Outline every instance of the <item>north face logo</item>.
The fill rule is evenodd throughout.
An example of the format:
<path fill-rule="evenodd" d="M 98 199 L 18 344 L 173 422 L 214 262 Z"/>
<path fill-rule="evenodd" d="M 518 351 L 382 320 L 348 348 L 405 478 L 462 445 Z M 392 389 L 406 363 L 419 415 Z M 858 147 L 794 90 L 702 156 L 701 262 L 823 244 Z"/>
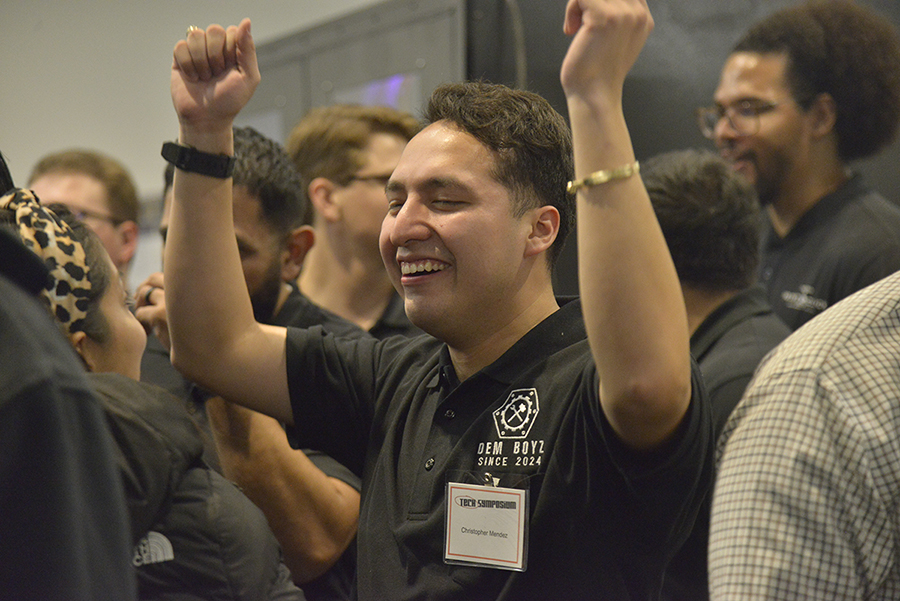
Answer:
<path fill-rule="evenodd" d="M 539 411 L 539 403 L 536 388 L 520 389 L 512 391 L 503 405 L 492 413 L 498 435 L 502 439 L 521 439 L 527 437 Z"/>
<path fill-rule="evenodd" d="M 151 530 L 147 535 L 140 540 L 135 546 L 132 564 L 136 567 L 151 564 L 174 560 L 174 551 L 171 542 L 162 534 Z"/>

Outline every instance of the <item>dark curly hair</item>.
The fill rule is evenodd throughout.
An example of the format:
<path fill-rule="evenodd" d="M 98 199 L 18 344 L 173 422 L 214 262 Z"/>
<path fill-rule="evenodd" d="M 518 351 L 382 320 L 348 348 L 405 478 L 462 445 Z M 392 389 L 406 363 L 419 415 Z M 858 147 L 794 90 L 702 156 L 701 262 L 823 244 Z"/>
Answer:
<path fill-rule="evenodd" d="M 312 215 L 311 203 L 308 198 L 299 172 L 281 145 L 263 135 L 251 127 L 234 127 L 234 147 L 236 160 L 233 178 L 233 186 L 245 186 L 251 194 L 259 199 L 264 220 L 276 231 L 285 235 L 298 226 L 311 223 Z"/>
<path fill-rule="evenodd" d="M 758 265 L 762 215 L 754 187 L 717 155 L 706 150 L 681 150 L 662 154 L 642 162 L 641 174 L 674 262 L 679 280 L 695 288 L 713 292 L 745 289 L 755 283 Z"/>
<path fill-rule="evenodd" d="M 787 77 L 794 99 L 806 110 L 820 93 L 828 93 L 837 105 L 836 128 L 839 155 L 844 162 L 871 156 L 891 142 L 896 136 L 900 122 L 900 37 L 891 22 L 881 15 L 850 0 L 809 0 L 803 4 L 776 12 L 753 26 L 734 47 L 733 52 L 784 53 L 789 61 Z"/>
<path fill-rule="evenodd" d="M 549 266 L 553 266 L 575 221 L 574 197 L 566 192 L 566 185 L 573 175 L 572 143 L 570 130 L 564 118 L 543 98 L 533 93 L 484 82 L 442 84 L 432 94 L 424 117 L 429 124 L 446 120 L 473 136 L 493 152 L 496 158 L 494 177 L 512 192 L 516 215 L 520 216 L 529 209 L 547 205 L 556 207 L 561 217 L 558 235 L 549 252 Z"/>

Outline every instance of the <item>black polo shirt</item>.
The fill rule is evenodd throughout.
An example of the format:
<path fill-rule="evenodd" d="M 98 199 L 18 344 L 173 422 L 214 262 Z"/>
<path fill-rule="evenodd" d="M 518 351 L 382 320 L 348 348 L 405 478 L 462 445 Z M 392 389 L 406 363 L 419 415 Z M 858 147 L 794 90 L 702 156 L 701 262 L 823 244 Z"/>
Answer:
<path fill-rule="evenodd" d="M 855 175 L 838 190 L 824 197 L 807 211 L 784 238 L 780 238 L 769 223 L 763 242 L 763 255 L 760 270 L 760 283 L 767 288 L 769 301 L 778 315 L 793 330 L 845 297 L 900 269 L 900 209 L 876 193 L 867 189 L 859 175 Z"/>
<path fill-rule="evenodd" d="M 764 356 L 792 332 L 773 311 L 761 286 L 754 286 L 740 292 L 715 309 L 700 325 L 691 337 L 691 353 L 698 362 L 708 394 L 716 437 L 722 431 L 729 415 L 740 400 L 758 365 Z M 708 589 L 707 554 L 711 496 L 704 503 L 691 537 L 679 551 L 669 568 L 665 588 L 665 598 L 674 601 L 679 600 L 702 601 L 709 598 Z"/>
<path fill-rule="evenodd" d="M 369 330 L 369 334 L 379 339 L 391 336 L 398 335 L 409 337 L 423 334 L 423 331 L 411 323 L 406 315 L 403 300 L 399 295 L 393 294 L 385 310 L 379 319 Z"/>
<path fill-rule="evenodd" d="M 713 311 L 700 325 L 691 337 L 691 352 L 700 366 L 710 401 L 716 434 L 721 432 L 728 417 L 740 399 L 762 358 L 790 334 L 790 330 L 773 311 L 761 286 L 755 286 L 738 293 Z"/>
<path fill-rule="evenodd" d="M 602 413 L 598 396 L 599 379 L 587 342 L 578 301 L 571 301 L 530 331 L 494 363 L 461 384 L 457 380 L 445 345 L 425 335 L 414 339 L 343 340 L 324 334 L 321 328 L 287 330 L 287 369 L 295 419 L 303 444 L 323 451 L 364 475 L 358 544 L 358 591 L 360 599 L 652 599 L 658 593 L 664 566 L 686 537 L 711 480 L 713 435 L 709 413 L 695 365 L 693 377 L 694 396 L 681 428 L 665 448 L 650 454 L 637 454 L 621 444 Z M 528 566 L 524 572 L 444 564 L 443 557 L 446 483 L 481 477 L 488 472 L 504 486 L 521 479 L 530 490 Z M 526 399 L 527 411 L 509 411 L 511 398 Z"/>

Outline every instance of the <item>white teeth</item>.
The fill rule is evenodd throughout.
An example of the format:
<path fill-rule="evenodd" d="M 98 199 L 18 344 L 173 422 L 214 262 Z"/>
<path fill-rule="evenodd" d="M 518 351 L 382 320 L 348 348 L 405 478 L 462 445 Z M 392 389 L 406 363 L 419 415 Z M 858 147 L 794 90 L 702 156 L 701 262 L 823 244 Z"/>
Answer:
<path fill-rule="evenodd" d="M 445 269 L 446 265 L 439 263 L 434 263 L 427 259 L 424 263 L 401 263 L 401 273 L 404 275 L 409 275 L 419 273 L 441 271 Z"/>

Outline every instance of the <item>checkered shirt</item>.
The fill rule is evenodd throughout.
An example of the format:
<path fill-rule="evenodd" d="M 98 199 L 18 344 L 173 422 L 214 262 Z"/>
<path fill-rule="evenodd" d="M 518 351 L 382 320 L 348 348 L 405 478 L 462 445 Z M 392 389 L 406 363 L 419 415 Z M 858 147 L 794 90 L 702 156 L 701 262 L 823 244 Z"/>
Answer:
<path fill-rule="evenodd" d="M 900 271 L 842 301 L 793 334 L 764 360 L 741 402 L 731 416 L 720 439 L 709 548 L 710 586 L 712 600 L 900 599 L 900 339 Z"/>

